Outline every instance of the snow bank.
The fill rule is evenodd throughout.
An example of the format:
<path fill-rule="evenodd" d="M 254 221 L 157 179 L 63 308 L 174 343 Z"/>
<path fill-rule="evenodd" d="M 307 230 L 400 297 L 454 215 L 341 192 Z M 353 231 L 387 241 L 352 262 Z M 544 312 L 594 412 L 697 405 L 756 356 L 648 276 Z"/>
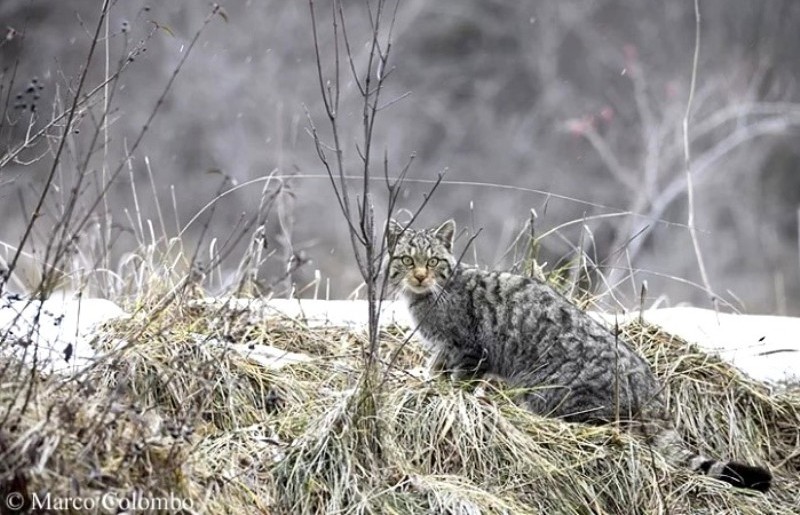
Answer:
<path fill-rule="evenodd" d="M 727 361 L 752 377 L 766 382 L 800 382 L 800 318 L 762 315 L 746 315 L 718 313 L 712 310 L 690 307 L 678 307 L 648 310 L 642 315 L 645 321 L 659 326 L 668 333 L 678 336 Z M 613 326 L 615 322 L 614 315 L 595 313 L 596 317 Z M 624 321 L 639 318 L 639 312 L 628 314 Z"/>
<path fill-rule="evenodd" d="M 688 307 L 646 310 L 643 316 L 647 322 L 660 326 L 667 332 L 697 345 L 705 351 L 719 356 L 754 378 L 769 382 L 800 382 L 800 331 L 800 318 L 757 315 L 719 314 L 712 310 Z M 225 301 L 209 299 L 208 304 L 225 302 L 229 306 L 247 309 L 264 317 L 279 315 L 299 320 L 310 326 L 322 326 L 329 325 L 356 328 L 365 326 L 368 322 L 366 301 L 283 300 L 275 299 L 265 302 L 246 300 Z M 381 324 L 385 326 L 395 324 L 409 328 L 413 321 L 402 302 L 385 301 L 382 307 Z M 622 324 L 637 319 L 640 313 L 617 314 L 590 312 L 591 316 L 611 328 L 617 323 Z"/>
<path fill-rule="evenodd" d="M 219 308 L 224 307 L 230 310 L 248 312 L 254 320 L 278 316 L 300 321 L 310 327 L 320 327 L 329 326 L 355 328 L 364 327 L 368 324 L 367 302 L 359 300 L 352 301 L 348 300 L 276 299 L 265 301 L 254 299 L 218 299 L 211 298 L 198 301 L 193 301 L 189 304 L 209 308 Z M 382 326 L 397 325 L 407 327 L 411 325 L 411 317 L 401 302 L 383 301 L 380 322 Z"/>
<path fill-rule="evenodd" d="M 754 378 L 769 382 L 800 382 L 800 318 L 753 315 L 718 314 L 708 309 L 680 307 L 644 311 L 644 319 L 728 361 Z M 98 324 L 125 315 L 119 307 L 108 300 L 55 298 L 41 302 L 24 300 L 14 296 L 4 296 L 0 303 L 0 354 L 13 354 L 47 372 L 69 373 L 79 371 L 98 357 L 91 345 Z M 224 299 L 207 299 L 193 303 L 205 307 L 223 306 L 248 313 L 254 321 L 278 316 L 297 320 L 310 327 L 329 326 L 359 328 L 367 325 L 367 301 L 282 300 Z M 308 356 L 261 345 L 254 346 L 238 343 L 229 345 L 234 350 L 266 366 L 273 368 L 308 360 Z M 413 325 L 403 303 L 388 301 L 383 303 L 381 321 L 384 326 L 395 324 L 406 327 Z M 621 315 L 593 312 L 592 316 L 609 326 L 638 318 L 638 312 Z"/>
<path fill-rule="evenodd" d="M 77 373 L 97 360 L 97 353 L 91 343 L 96 336 L 96 327 L 104 322 L 126 315 L 115 303 L 102 299 L 77 299 L 55 296 L 42 302 L 24 299 L 17 295 L 11 294 L 0 297 L 0 355 L 14 355 L 29 364 L 34 364 L 42 373 Z"/>

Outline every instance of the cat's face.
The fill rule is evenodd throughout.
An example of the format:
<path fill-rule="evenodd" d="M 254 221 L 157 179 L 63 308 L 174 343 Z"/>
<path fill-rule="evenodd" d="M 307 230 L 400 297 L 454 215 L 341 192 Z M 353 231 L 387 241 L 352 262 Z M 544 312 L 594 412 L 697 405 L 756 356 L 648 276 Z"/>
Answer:
<path fill-rule="evenodd" d="M 456 260 L 452 253 L 452 246 L 455 229 L 455 221 L 449 220 L 437 228 L 416 231 L 408 228 L 404 229 L 391 219 L 387 236 L 390 252 L 390 261 L 388 267 L 389 282 L 403 291 L 410 291 L 417 294 L 435 293 L 441 290 L 456 264 Z"/>

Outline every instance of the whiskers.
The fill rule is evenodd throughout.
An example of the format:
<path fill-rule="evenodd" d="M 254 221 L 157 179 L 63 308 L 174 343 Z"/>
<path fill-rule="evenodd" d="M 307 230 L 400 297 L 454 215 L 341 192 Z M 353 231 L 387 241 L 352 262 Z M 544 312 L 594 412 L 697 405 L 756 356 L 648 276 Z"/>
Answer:
<path fill-rule="evenodd" d="M 437 281 L 438 282 L 434 282 L 430 290 L 434 297 L 436 303 L 440 303 L 448 301 L 450 297 L 450 292 L 446 289 L 445 289 L 443 284 Z"/>

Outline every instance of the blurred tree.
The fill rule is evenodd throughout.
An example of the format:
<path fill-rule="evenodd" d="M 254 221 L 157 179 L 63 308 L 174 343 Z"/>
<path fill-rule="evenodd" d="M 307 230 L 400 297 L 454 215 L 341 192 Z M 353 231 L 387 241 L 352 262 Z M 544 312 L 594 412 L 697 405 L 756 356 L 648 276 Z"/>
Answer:
<path fill-rule="evenodd" d="M 674 301 L 704 302 L 700 291 L 670 277 L 697 281 L 696 265 L 686 234 L 680 122 L 688 91 L 694 24 L 691 3 L 638 0 L 554 0 L 530 2 L 406 0 L 400 4 L 391 85 L 386 93 L 388 125 L 376 135 L 376 145 L 400 156 L 418 151 L 412 179 L 432 179 L 441 168 L 449 168 L 448 180 L 489 183 L 546 191 L 583 201 L 476 185 L 443 185 L 422 223 L 455 215 L 463 226 L 487 227 L 475 243 L 479 262 L 493 266 L 535 207 L 543 230 L 585 216 L 593 237 L 586 239 L 586 250 L 613 284 L 627 279 L 629 268 L 644 270 L 653 295 L 665 293 Z M 357 285 L 358 275 L 347 251 L 347 231 L 333 214 L 335 200 L 324 179 L 302 179 L 322 172 L 305 129 L 304 105 L 316 116 L 322 115 L 315 84 L 308 16 L 302 1 L 224 2 L 230 23 L 211 26 L 180 76 L 133 163 L 134 178 L 145 173 L 142 156 L 148 155 L 159 183 L 162 205 L 171 205 L 169 185 L 176 185 L 180 220 L 184 222 L 218 192 L 220 177 L 216 170 L 237 183 L 272 172 L 299 176 L 293 184 L 291 239 L 276 220 L 271 227 L 274 245 L 292 247 L 281 260 L 303 251 L 310 261 L 291 275 L 298 285 L 312 280 L 315 267 L 331 280 L 334 296 L 345 295 Z M 797 269 L 795 158 L 788 150 L 797 134 L 800 66 L 800 3 L 794 1 L 702 0 L 703 34 L 696 106 L 692 117 L 698 224 L 714 286 L 734 292 L 750 311 L 769 312 L 782 303 L 792 312 L 800 314 L 800 280 Z M 87 36 L 84 24 L 98 8 L 95 1 L 4 0 L 0 5 L 0 20 L 19 34 L 0 46 L 0 70 L 12 104 L 34 76 L 44 85 L 38 122 L 43 124 L 78 73 Z M 145 1 L 131 0 L 113 5 L 109 22 L 109 60 L 118 59 L 123 47 L 144 37 L 156 22 L 160 28 L 124 79 L 116 95 L 106 159 L 121 159 L 126 140 L 140 128 L 193 31 L 206 14 L 206 6 L 188 0 L 154 3 L 145 11 Z M 10 162 L 0 172 L 0 217 L 19 221 L 21 204 L 42 174 L 44 160 L 33 164 Z M 258 200 L 259 184 L 219 201 L 210 232 L 221 233 Z M 543 257 L 551 263 L 575 251 L 583 224 L 578 223 L 543 241 Z M 343 137 L 353 140 L 359 124 L 354 84 L 342 90 L 342 121 L 353 120 Z M 7 121 L 0 133 L 0 154 L 24 137 L 27 126 L 12 109 L 13 130 Z M 120 184 L 112 205 L 121 210 L 130 205 L 130 187 Z M 3 224 L 0 240 L 14 242 L 17 224 Z M 95 83 L 103 79 L 105 56 L 91 70 Z M 639 294 L 634 285 L 621 288 L 631 305 Z M 773 265 L 783 274 L 781 292 L 776 291 Z M 364 8 L 364 2 L 345 2 L 348 14 Z M 644 214 L 593 219 L 595 215 L 620 212 Z M 284 273 L 287 263 L 277 263 L 266 275 Z M 425 188 L 409 188 L 409 206 Z M 144 197 L 144 211 L 152 210 L 154 200 Z M 355 56 L 366 55 L 360 43 L 355 44 Z M 354 25 L 367 17 L 348 15 Z M 769 245 L 757 244 L 772 232 Z"/>

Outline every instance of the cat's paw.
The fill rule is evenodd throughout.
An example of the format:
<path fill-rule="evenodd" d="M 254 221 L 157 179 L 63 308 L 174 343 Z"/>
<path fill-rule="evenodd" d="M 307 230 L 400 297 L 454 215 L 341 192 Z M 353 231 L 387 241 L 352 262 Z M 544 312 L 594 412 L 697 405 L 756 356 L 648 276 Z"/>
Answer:
<path fill-rule="evenodd" d="M 429 366 L 425 368 L 425 379 L 429 381 L 438 380 L 452 380 L 451 373 L 441 368 L 433 368 Z"/>
<path fill-rule="evenodd" d="M 445 373 L 445 367 L 446 363 L 441 353 L 437 352 L 430 356 L 427 361 L 426 368 L 431 378 L 435 376 L 441 375 Z"/>
<path fill-rule="evenodd" d="M 446 379 L 449 379 L 449 374 L 443 371 L 435 371 L 426 366 L 420 366 L 409 369 L 405 369 L 405 373 L 418 380 L 425 382 L 429 382 Z"/>
<path fill-rule="evenodd" d="M 423 381 L 427 381 L 429 379 L 428 375 L 428 369 L 425 367 L 420 366 L 404 370 L 407 374 L 415 379 Z"/>

